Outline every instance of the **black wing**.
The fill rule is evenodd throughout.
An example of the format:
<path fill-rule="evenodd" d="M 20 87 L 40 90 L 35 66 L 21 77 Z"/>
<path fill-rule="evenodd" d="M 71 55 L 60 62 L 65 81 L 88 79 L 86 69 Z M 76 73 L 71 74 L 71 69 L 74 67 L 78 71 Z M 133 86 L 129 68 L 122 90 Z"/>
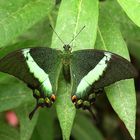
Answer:
<path fill-rule="evenodd" d="M 28 56 L 26 57 L 23 52 L 28 51 L 29 54 L 35 62 L 40 68 L 44 70 L 45 73 L 49 75 L 50 80 L 54 88 L 55 89 L 56 89 L 56 85 L 61 67 L 61 56 L 60 58 L 61 51 L 56 50 L 54 49 L 42 47 L 35 47 L 37 48 L 32 48 L 19 50 L 11 53 L 4 57 L 5 58 L 0 59 L 0 71 L 4 72 L 14 76 L 25 82 L 29 86 L 33 88 L 38 88 L 40 85 L 39 77 L 37 77 L 31 72 L 29 67 L 27 63 L 28 59 L 29 59 Z"/>
<path fill-rule="evenodd" d="M 71 66 L 72 87 L 72 95 L 76 95 L 80 98 L 86 96 L 91 89 L 97 89 L 102 88 L 111 84 L 115 82 L 123 79 L 127 79 L 135 77 L 137 74 L 135 69 L 129 61 L 118 55 L 107 51 L 88 49 L 90 50 L 82 50 L 76 51 L 72 53 Z"/>

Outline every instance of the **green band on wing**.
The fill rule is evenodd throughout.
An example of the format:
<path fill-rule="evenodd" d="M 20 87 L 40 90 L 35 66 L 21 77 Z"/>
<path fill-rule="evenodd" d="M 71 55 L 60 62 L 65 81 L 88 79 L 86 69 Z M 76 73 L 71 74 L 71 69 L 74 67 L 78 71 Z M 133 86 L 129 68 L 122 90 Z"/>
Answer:
<path fill-rule="evenodd" d="M 33 74 L 35 78 L 37 78 L 40 83 L 41 86 L 40 87 L 43 93 L 47 95 L 48 96 L 50 94 L 52 94 L 52 87 L 49 79 L 49 75 L 47 73 L 46 74 L 44 70 L 40 68 L 36 62 L 34 60 L 30 54 L 30 49 L 24 49 L 22 53 L 23 53 L 24 57 L 26 58 L 26 62 L 29 68 L 30 73 L 31 73 Z"/>
<path fill-rule="evenodd" d="M 89 86 L 92 86 L 96 81 L 100 79 L 100 75 L 101 77 L 103 73 L 106 69 L 107 67 L 107 62 L 110 61 L 111 57 L 111 53 L 106 52 L 105 51 L 104 56 L 95 67 L 95 68 L 90 71 L 87 75 L 83 77 L 78 86 L 76 92 L 77 97 L 82 98 L 80 97 L 84 97 L 87 93 L 87 89 L 91 87 Z"/>

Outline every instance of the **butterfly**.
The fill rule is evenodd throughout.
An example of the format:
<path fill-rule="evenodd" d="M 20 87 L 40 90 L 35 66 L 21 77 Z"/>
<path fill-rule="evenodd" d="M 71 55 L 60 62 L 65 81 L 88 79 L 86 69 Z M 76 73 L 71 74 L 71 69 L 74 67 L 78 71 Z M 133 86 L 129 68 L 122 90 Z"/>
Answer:
<path fill-rule="evenodd" d="M 18 50 L 8 54 L 0 60 L 0 71 L 12 75 L 25 82 L 29 88 L 33 90 L 33 95 L 36 99 L 37 102 L 35 107 L 29 115 L 30 120 L 38 107 L 51 107 L 54 102 L 55 102 L 57 94 L 58 84 L 58 80 L 61 71 L 65 78 L 65 80 L 71 84 L 71 99 L 74 104 L 76 108 L 88 109 L 95 100 L 95 96 L 98 92 L 102 91 L 104 87 L 121 80 L 136 77 L 137 73 L 134 67 L 129 61 L 122 57 L 118 55 L 108 51 L 92 49 L 86 49 L 82 50 L 72 51 L 72 47 L 68 44 L 63 46 L 63 51 L 51 48 L 43 47 L 27 48 Z"/>

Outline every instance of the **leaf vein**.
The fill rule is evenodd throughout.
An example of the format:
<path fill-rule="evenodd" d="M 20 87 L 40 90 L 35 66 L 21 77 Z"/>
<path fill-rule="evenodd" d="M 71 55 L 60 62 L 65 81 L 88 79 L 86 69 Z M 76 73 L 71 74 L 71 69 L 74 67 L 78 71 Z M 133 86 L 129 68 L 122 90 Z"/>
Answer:
<path fill-rule="evenodd" d="M 42 1 L 40 0 L 36 0 L 38 1 L 32 2 L 32 1 L 28 3 L 22 7 L 21 7 L 16 11 L 10 14 L 4 18 L 0 21 L 0 24 L 3 25 L 3 22 L 10 18 L 10 17 L 14 19 L 14 18 L 18 18 L 15 16 L 18 15 L 19 12 L 25 9 L 27 8 L 25 7 L 31 7 L 29 6 L 33 4 L 31 3 L 38 3 Z"/>
<path fill-rule="evenodd" d="M 97 28 L 100 38 L 101 38 L 101 43 L 102 41 L 103 46 L 105 49 L 106 51 L 107 49 L 107 47 L 102 34 L 100 28 L 98 26 L 98 30 Z"/>
<path fill-rule="evenodd" d="M 82 0 L 80 0 L 80 1 L 78 5 L 78 9 L 76 21 L 75 29 L 74 34 L 74 38 L 76 35 L 78 26 L 79 22 L 78 23 L 80 16 L 82 4 Z"/>

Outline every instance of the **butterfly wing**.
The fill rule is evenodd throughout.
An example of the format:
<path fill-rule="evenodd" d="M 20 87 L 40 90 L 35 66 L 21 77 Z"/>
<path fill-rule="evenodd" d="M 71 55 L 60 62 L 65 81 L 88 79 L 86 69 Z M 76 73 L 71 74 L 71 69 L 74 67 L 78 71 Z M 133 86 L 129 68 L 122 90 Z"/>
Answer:
<path fill-rule="evenodd" d="M 72 95 L 76 95 L 79 98 L 83 98 L 83 99 L 89 94 L 92 89 L 95 90 L 97 90 L 104 87 L 109 85 L 115 82 L 123 79 L 127 79 L 132 78 L 136 76 L 136 72 L 134 68 L 130 62 L 122 57 L 113 53 L 105 51 L 99 50 L 80 50 L 72 53 L 71 66 L 72 87 Z"/>
<path fill-rule="evenodd" d="M 56 87 L 59 74 L 60 70 L 62 66 L 60 57 L 61 51 L 56 50 L 49 48 L 41 47 L 37 47 L 35 48 L 31 48 L 19 50 L 9 54 L 0 60 L 0 71 L 7 73 L 16 77 L 23 81 L 30 87 L 33 89 L 37 89 L 42 85 L 40 84 L 45 84 L 43 85 L 45 88 L 49 88 L 49 90 L 53 90 L 55 92 L 57 87 Z"/>

